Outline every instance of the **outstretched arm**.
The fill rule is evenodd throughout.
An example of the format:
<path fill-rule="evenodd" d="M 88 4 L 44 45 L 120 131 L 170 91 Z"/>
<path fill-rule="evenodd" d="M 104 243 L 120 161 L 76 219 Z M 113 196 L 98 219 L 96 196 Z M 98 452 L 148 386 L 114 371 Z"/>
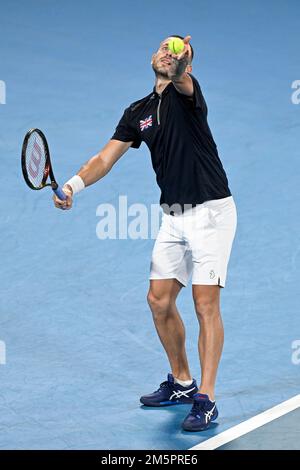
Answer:
<path fill-rule="evenodd" d="M 105 176 L 122 155 L 128 150 L 132 143 L 133 142 L 124 142 L 117 140 L 111 139 L 102 149 L 100 152 L 88 160 L 80 169 L 77 174 L 83 182 L 85 187 L 93 184 Z M 61 201 L 55 194 L 53 197 L 54 203 L 57 208 L 64 209 L 70 209 L 72 206 L 72 202 L 73 192 L 72 187 L 68 184 L 64 184 L 63 190 L 67 196 L 66 201 Z"/>
<path fill-rule="evenodd" d="M 124 142 L 117 140 L 110 140 L 103 148 L 100 152 L 87 161 L 81 168 L 77 174 L 81 177 L 86 187 L 93 184 L 106 175 L 110 171 L 113 166 L 119 159 L 129 148 L 133 142 Z"/>

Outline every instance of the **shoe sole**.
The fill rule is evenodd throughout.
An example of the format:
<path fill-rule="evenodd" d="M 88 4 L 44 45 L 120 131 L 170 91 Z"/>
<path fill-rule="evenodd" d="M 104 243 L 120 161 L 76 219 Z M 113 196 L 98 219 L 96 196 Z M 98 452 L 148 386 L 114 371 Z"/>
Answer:
<path fill-rule="evenodd" d="M 144 406 L 155 407 L 162 407 L 178 405 L 184 405 L 188 404 L 189 405 L 193 403 L 193 399 L 189 400 L 191 401 L 186 400 L 185 402 L 177 402 L 169 401 L 156 403 L 154 402 L 143 402 L 141 399 L 140 401 Z"/>

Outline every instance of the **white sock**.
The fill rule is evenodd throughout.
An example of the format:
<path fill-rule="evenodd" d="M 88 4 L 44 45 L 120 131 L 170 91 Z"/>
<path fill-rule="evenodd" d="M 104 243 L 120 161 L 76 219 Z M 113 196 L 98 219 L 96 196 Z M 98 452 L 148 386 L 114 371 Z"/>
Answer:
<path fill-rule="evenodd" d="M 185 380 L 187 381 L 180 380 L 175 377 L 174 378 L 174 382 L 181 385 L 181 386 L 185 387 L 189 387 L 191 384 L 192 386 L 193 380 Z"/>

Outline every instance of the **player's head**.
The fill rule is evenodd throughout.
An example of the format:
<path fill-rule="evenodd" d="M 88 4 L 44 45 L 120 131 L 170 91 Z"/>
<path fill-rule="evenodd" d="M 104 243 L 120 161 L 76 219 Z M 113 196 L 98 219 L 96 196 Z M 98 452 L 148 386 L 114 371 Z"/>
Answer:
<path fill-rule="evenodd" d="M 167 78 L 168 68 L 170 67 L 171 53 L 168 48 L 168 43 L 172 37 L 181 38 L 179 39 L 184 39 L 182 36 L 176 35 L 169 36 L 161 42 L 158 49 L 152 56 L 151 64 L 155 74 Z M 186 68 L 186 72 L 192 72 L 192 62 L 194 54 L 193 47 L 189 44 L 188 64 Z"/>

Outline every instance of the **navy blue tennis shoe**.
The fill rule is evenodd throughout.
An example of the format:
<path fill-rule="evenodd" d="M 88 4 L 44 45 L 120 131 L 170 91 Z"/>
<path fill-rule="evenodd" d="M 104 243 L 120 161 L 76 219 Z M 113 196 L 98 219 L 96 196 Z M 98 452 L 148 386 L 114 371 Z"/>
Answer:
<path fill-rule="evenodd" d="M 194 378 L 191 385 L 187 387 L 184 387 L 179 384 L 175 383 L 174 378 L 172 374 L 168 374 L 168 378 L 166 382 L 161 383 L 159 389 L 149 395 L 145 395 L 140 398 L 140 402 L 144 405 L 149 406 L 158 407 L 174 405 L 183 404 L 189 404 L 193 403 L 193 396 L 197 392 L 198 388 Z"/>
<path fill-rule="evenodd" d="M 214 421 L 218 416 L 218 411 L 215 402 L 210 400 L 207 394 L 196 393 L 194 396 L 194 401 L 193 406 L 190 412 L 185 419 L 182 426 L 185 431 L 202 431 L 207 429 L 210 425 L 211 421 Z"/>

